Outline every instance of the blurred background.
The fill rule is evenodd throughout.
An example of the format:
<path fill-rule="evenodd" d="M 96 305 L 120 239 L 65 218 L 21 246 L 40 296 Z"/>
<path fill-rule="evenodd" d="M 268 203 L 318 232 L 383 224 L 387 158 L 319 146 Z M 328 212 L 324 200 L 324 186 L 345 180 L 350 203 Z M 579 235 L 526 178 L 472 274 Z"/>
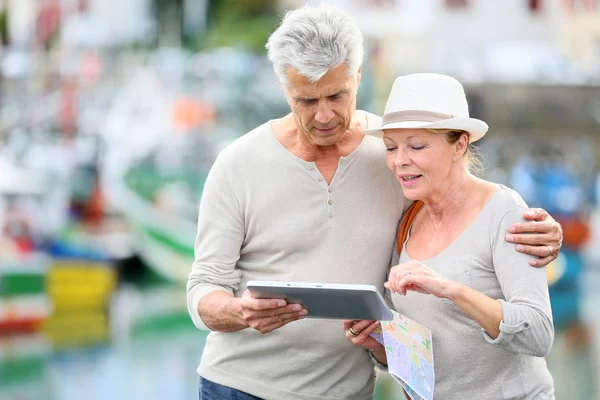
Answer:
<path fill-rule="evenodd" d="M 0 399 L 197 399 L 197 368 L 207 333 L 195 329 L 187 314 L 184 285 L 192 263 L 197 207 L 206 174 L 219 151 L 237 138 L 265 121 L 290 112 L 265 55 L 264 44 L 285 11 L 306 2 L 291 0 L 0 0 L 0 333 Z M 600 0 L 330 0 L 356 18 L 365 37 L 366 53 L 358 107 L 381 115 L 394 77 L 411 72 L 443 72 L 457 77 L 467 89 L 472 116 L 486 120 L 492 129 L 480 144 L 486 161 L 486 178 L 515 188 L 532 207 L 543 207 L 562 223 L 565 242 L 559 258 L 547 268 L 557 337 L 547 361 L 556 383 L 557 399 L 600 399 L 600 173 L 597 161 L 600 150 Z M 382 373 L 377 384 L 377 400 L 401 398 L 398 384 Z"/>

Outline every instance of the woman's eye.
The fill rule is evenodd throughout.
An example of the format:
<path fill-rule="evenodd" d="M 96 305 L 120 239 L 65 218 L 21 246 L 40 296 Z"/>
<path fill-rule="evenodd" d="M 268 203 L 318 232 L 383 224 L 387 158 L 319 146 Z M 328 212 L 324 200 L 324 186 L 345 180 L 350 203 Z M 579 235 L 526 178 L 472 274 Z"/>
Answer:
<path fill-rule="evenodd" d="M 412 146 L 410 147 L 414 150 L 421 150 L 425 148 L 425 146 Z"/>
<path fill-rule="evenodd" d="M 397 149 L 393 147 L 388 147 L 390 148 L 386 148 L 386 151 L 391 152 Z"/>

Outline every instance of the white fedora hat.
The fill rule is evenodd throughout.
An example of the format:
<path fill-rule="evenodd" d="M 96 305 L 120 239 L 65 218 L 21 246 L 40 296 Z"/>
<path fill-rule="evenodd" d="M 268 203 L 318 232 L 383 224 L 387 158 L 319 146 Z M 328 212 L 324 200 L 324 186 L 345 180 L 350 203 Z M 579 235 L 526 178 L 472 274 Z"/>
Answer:
<path fill-rule="evenodd" d="M 386 105 L 381 127 L 363 131 L 367 134 L 382 138 L 385 130 L 404 128 L 448 129 L 468 131 L 470 135 L 470 142 L 475 142 L 485 135 L 489 126 L 483 121 L 470 117 L 466 97 L 463 86 L 455 79 L 447 75 L 428 73 L 419 73 L 398 77 L 394 82 Z"/>

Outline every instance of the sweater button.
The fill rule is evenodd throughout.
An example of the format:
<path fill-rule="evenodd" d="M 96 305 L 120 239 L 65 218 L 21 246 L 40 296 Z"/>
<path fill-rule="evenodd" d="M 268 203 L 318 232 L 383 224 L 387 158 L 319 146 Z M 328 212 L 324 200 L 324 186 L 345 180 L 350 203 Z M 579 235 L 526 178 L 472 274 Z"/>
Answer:
<path fill-rule="evenodd" d="M 333 218 L 333 214 L 331 213 L 329 213 L 329 218 Z"/>

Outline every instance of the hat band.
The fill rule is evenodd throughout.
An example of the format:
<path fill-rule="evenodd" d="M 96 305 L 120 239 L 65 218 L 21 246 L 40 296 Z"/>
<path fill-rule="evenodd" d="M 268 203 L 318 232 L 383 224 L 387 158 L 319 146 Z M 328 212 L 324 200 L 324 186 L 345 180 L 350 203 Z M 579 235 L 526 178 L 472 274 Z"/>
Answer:
<path fill-rule="evenodd" d="M 386 125 L 392 123 L 412 121 L 435 122 L 455 117 L 452 115 L 447 114 L 428 111 L 399 111 L 390 113 L 384 115 L 382 119 L 382 125 Z"/>

